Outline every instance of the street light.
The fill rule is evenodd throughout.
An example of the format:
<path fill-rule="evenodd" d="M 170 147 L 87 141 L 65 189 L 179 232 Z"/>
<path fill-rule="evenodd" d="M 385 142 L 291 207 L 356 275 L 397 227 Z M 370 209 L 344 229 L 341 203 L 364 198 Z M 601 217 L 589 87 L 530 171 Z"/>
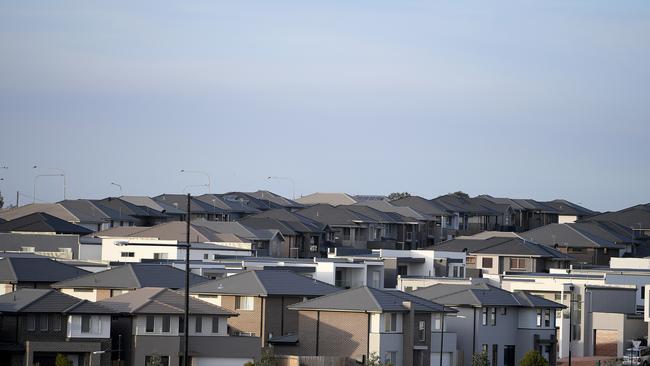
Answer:
<path fill-rule="evenodd" d="M 144 243 L 140 244 L 136 243 L 131 243 L 127 241 L 119 241 L 115 243 L 115 245 L 122 246 L 167 246 L 181 248 L 186 248 L 185 269 L 184 317 L 184 339 L 183 366 L 190 366 L 189 359 L 189 305 L 190 273 L 190 251 L 191 247 L 190 242 L 190 219 L 191 221 L 190 208 L 191 196 L 188 192 L 187 197 L 186 233 L 186 243 L 168 244 L 148 244 Z"/>
<path fill-rule="evenodd" d="M 188 189 L 190 188 L 199 187 L 205 187 L 208 185 L 202 184 L 195 184 L 191 185 L 188 185 L 184 187 L 182 192 L 184 193 L 188 193 Z"/>
<path fill-rule="evenodd" d="M 210 193 L 212 192 L 211 185 L 211 177 L 208 172 L 203 171 L 193 170 L 189 170 L 181 169 L 180 172 L 183 173 L 191 173 L 202 174 L 206 176 L 208 180 L 207 186 L 208 188 L 208 193 Z"/>
<path fill-rule="evenodd" d="M 111 182 L 110 185 L 116 186 L 118 187 L 120 191 L 120 195 L 123 196 L 123 192 L 122 187 L 121 185 L 114 182 Z"/>
<path fill-rule="evenodd" d="M 292 199 L 295 200 L 295 182 L 292 178 L 288 177 L 270 176 L 266 178 L 268 179 L 266 180 L 273 180 L 271 179 L 280 180 L 286 180 L 291 182 L 292 186 Z"/>
<path fill-rule="evenodd" d="M 93 355 L 99 355 L 107 353 L 117 352 L 118 354 L 117 364 L 121 366 L 121 360 L 122 340 L 122 334 L 118 334 L 118 349 L 116 350 L 104 350 L 94 351 L 90 353 Z M 89 360 L 89 366 L 92 366 L 92 355 Z"/>
<path fill-rule="evenodd" d="M 36 199 L 36 193 L 35 195 L 36 189 L 35 187 L 36 183 L 36 179 L 40 176 L 62 176 L 63 178 L 63 194 L 64 200 L 67 199 L 67 185 L 66 174 L 64 170 L 59 168 L 45 168 L 43 169 L 55 170 L 61 172 L 58 174 L 47 174 L 37 175 L 34 180 L 34 204 Z M 34 169 L 38 168 L 38 165 L 33 165 L 32 169 Z"/>

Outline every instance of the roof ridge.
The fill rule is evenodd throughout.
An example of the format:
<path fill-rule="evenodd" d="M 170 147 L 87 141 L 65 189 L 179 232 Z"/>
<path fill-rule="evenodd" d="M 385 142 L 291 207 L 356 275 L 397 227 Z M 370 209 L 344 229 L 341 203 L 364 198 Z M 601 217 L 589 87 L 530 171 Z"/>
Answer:
<path fill-rule="evenodd" d="M 601 245 L 590 238 L 575 228 L 570 225 L 566 224 L 565 224 L 566 226 L 581 236 L 586 239 L 590 242 L 596 244 L 599 248 Z"/>
<path fill-rule="evenodd" d="M 62 313 L 66 313 L 71 310 L 77 307 L 83 303 L 87 302 L 89 300 L 81 299 L 80 300 L 62 311 Z"/>
<path fill-rule="evenodd" d="M 11 257 L 5 257 L 4 260 L 6 260 L 9 264 L 9 269 L 11 273 L 14 277 L 14 281 L 16 282 L 18 281 L 18 277 L 13 265 L 13 262 Z"/>
<path fill-rule="evenodd" d="M 142 284 L 138 276 L 133 268 L 133 267 L 132 263 L 128 263 L 124 265 L 127 266 L 128 266 L 129 269 L 131 273 L 132 273 L 139 288 L 142 288 Z"/>
<path fill-rule="evenodd" d="M 81 219 L 77 216 L 75 215 L 63 205 L 60 203 L 58 202 L 55 204 L 59 206 L 73 217 L 77 219 L 78 221 L 75 222 L 81 222 Z"/>
<path fill-rule="evenodd" d="M 16 312 L 18 312 L 25 308 L 29 307 L 30 306 L 47 295 L 48 295 L 54 291 L 57 291 L 53 289 L 47 289 L 47 292 L 31 301 L 26 304 L 19 309 L 16 309 Z M 28 290 L 38 290 L 36 289 L 25 289 Z M 9 294 L 11 293 L 6 293 Z"/>
<path fill-rule="evenodd" d="M 132 309 L 131 312 L 132 313 L 136 312 L 137 311 L 150 303 L 155 301 L 155 296 L 156 296 L 161 293 L 166 289 L 163 288 L 158 288 L 158 290 L 141 305 Z"/>
<path fill-rule="evenodd" d="M 262 290 L 263 295 L 268 296 L 268 292 L 266 287 L 263 284 L 257 274 L 257 271 L 251 271 L 254 272 L 253 275 L 255 279 L 260 286 Z"/>

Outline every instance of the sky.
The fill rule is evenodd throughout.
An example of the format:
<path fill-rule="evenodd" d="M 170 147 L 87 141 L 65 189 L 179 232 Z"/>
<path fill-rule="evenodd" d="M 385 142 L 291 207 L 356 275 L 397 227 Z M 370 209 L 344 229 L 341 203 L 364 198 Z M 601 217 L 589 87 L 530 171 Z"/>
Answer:
<path fill-rule="evenodd" d="M 302 1 L 55 1 L 0 1 L 0 167 L 0 190 L 10 205 L 20 190 L 20 204 L 32 202 L 35 176 L 66 171 L 68 199 L 206 191 L 207 177 L 198 173 L 180 173 L 180 169 L 204 171 L 210 174 L 213 192 L 268 190 L 291 197 L 292 186 L 289 180 L 267 180 L 268 175 L 292 178 L 297 196 L 318 192 L 346 192 L 352 194 L 383 194 L 406 191 L 429 198 L 459 190 L 469 193 L 542 200 L 564 198 L 596 210 L 616 210 L 650 200 L 650 1 L 384 1 L 380 0 Z M 36 202 L 54 202 L 64 198 L 61 176 L 38 177 Z"/>

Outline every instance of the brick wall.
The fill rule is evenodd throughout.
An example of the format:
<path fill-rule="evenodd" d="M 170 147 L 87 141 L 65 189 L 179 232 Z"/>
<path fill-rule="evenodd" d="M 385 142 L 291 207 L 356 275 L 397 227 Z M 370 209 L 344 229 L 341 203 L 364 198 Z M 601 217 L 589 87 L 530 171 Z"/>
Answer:
<path fill-rule="evenodd" d="M 316 311 L 299 311 L 299 319 L 300 355 L 307 355 L 332 356 L 348 357 L 360 359 L 367 354 L 368 340 L 368 314 L 362 313 L 320 311 L 320 321 L 317 328 L 317 319 L 318 315 Z M 318 354 L 316 354 L 316 339 L 318 339 Z M 315 333 L 318 327 L 318 335 Z"/>
<path fill-rule="evenodd" d="M 240 310 L 235 309 L 236 296 L 223 295 L 221 299 L 221 306 L 239 313 L 239 316 L 235 317 L 228 317 L 228 324 L 230 328 L 230 334 L 240 331 L 241 332 L 249 332 L 253 333 L 257 336 L 262 336 L 262 331 L 260 328 L 262 316 L 262 300 L 259 296 L 254 298 L 254 310 L 250 311 Z"/>

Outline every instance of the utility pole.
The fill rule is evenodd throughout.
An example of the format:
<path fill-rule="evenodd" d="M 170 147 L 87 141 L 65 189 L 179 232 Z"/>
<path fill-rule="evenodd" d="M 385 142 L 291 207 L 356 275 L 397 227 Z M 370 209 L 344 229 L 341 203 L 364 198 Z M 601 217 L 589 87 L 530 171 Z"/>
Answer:
<path fill-rule="evenodd" d="M 189 359 L 189 293 L 190 285 L 189 281 L 190 273 L 190 219 L 191 212 L 190 208 L 191 196 L 188 192 L 187 197 L 187 206 L 186 229 L 186 247 L 185 270 L 186 270 L 185 277 L 185 297 L 184 332 L 184 351 L 183 355 L 184 359 L 184 366 L 190 366 Z"/>
<path fill-rule="evenodd" d="M 17 191 L 16 194 L 16 207 L 19 207 L 19 191 Z"/>

